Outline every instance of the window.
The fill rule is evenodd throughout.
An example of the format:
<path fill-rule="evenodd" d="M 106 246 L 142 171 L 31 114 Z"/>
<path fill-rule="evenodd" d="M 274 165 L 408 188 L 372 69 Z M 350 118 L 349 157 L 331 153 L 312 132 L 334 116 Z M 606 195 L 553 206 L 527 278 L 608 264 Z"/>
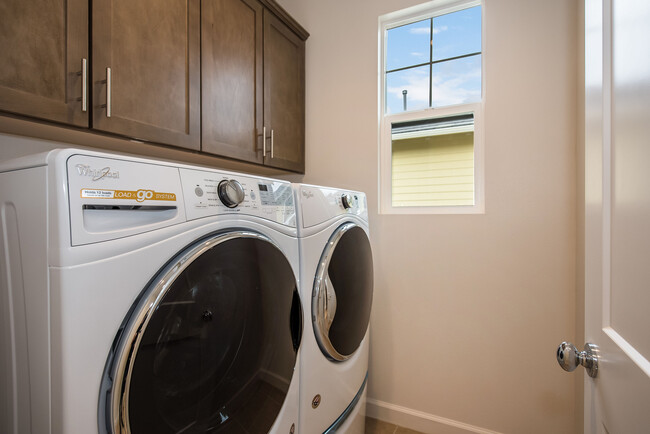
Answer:
<path fill-rule="evenodd" d="M 482 7 L 480 1 L 461 1 L 439 0 L 431 3 L 380 17 L 380 28 L 382 54 L 380 62 L 381 83 L 380 112 L 380 204 L 382 213 L 483 213 L 482 156 L 481 140 L 482 98 Z"/>

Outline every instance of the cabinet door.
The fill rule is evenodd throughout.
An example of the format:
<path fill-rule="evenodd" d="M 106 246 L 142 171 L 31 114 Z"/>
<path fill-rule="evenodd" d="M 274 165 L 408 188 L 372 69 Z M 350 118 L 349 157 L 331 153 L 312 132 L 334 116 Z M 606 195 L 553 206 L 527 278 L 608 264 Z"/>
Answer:
<path fill-rule="evenodd" d="M 202 24 L 201 45 L 202 91 L 202 151 L 258 163 L 263 163 L 262 136 L 263 97 L 262 88 L 262 78 L 263 7 L 255 0 L 203 0 L 201 16 Z"/>
<path fill-rule="evenodd" d="M 93 0 L 92 6 L 93 92 L 93 128 L 134 138 L 198 150 L 200 146 L 200 0 Z"/>
<path fill-rule="evenodd" d="M 304 173 L 305 111 L 305 43 L 283 23 L 270 12 L 264 11 L 264 119 L 267 136 L 267 153 L 263 163 L 271 166 Z"/>
<path fill-rule="evenodd" d="M 88 111 L 82 111 L 82 59 L 88 59 L 88 2 L 81 0 L 2 0 L 0 7 L 0 110 L 80 126 L 88 126 Z"/>

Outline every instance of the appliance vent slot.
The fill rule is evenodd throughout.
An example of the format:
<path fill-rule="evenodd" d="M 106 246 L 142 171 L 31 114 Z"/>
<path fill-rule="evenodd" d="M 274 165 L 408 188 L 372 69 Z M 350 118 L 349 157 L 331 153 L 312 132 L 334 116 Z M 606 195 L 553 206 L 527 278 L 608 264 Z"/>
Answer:
<path fill-rule="evenodd" d="M 140 211 L 159 211 L 172 210 L 178 208 L 175 206 L 157 206 L 135 205 L 117 205 L 95 204 L 86 204 L 82 206 L 83 210 L 117 210 Z"/>
<path fill-rule="evenodd" d="M 86 232 L 90 234 L 95 234 L 102 233 L 106 234 L 111 233 L 115 236 L 138 229 L 143 230 L 150 230 L 158 225 L 173 221 L 178 218 L 179 211 L 176 206 L 132 205 L 90 204 L 82 205 L 82 215 L 83 227 Z"/>

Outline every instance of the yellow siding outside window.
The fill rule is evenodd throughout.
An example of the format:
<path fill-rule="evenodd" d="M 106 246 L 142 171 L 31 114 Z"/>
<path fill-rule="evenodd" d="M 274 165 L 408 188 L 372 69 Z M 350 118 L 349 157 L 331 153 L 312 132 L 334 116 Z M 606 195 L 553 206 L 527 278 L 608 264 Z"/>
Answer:
<path fill-rule="evenodd" d="M 392 207 L 454 206 L 474 206 L 474 132 L 459 132 L 438 134 L 421 137 L 400 139 L 392 138 Z"/>

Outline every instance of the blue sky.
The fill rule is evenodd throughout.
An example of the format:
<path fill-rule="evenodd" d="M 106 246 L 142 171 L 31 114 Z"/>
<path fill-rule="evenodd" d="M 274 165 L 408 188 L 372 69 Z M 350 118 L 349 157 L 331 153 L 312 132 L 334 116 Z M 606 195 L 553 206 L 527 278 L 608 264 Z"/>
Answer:
<path fill-rule="evenodd" d="M 478 101 L 481 97 L 481 55 L 452 60 L 444 60 L 451 58 L 481 51 L 481 6 L 471 8 L 433 18 L 433 34 L 432 53 L 430 49 L 431 19 L 424 20 L 388 30 L 386 38 L 386 71 L 430 62 L 433 54 L 433 61 L 443 61 L 433 65 L 432 92 L 433 107 L 437 107 Z M 403 90 L 407 90 L 407 110 L 426 109 L 429 105 L 429 65 L 419 67 L 388 73 L 386 77 L 386 113 L 395 113 L 403 111 Z"/>

